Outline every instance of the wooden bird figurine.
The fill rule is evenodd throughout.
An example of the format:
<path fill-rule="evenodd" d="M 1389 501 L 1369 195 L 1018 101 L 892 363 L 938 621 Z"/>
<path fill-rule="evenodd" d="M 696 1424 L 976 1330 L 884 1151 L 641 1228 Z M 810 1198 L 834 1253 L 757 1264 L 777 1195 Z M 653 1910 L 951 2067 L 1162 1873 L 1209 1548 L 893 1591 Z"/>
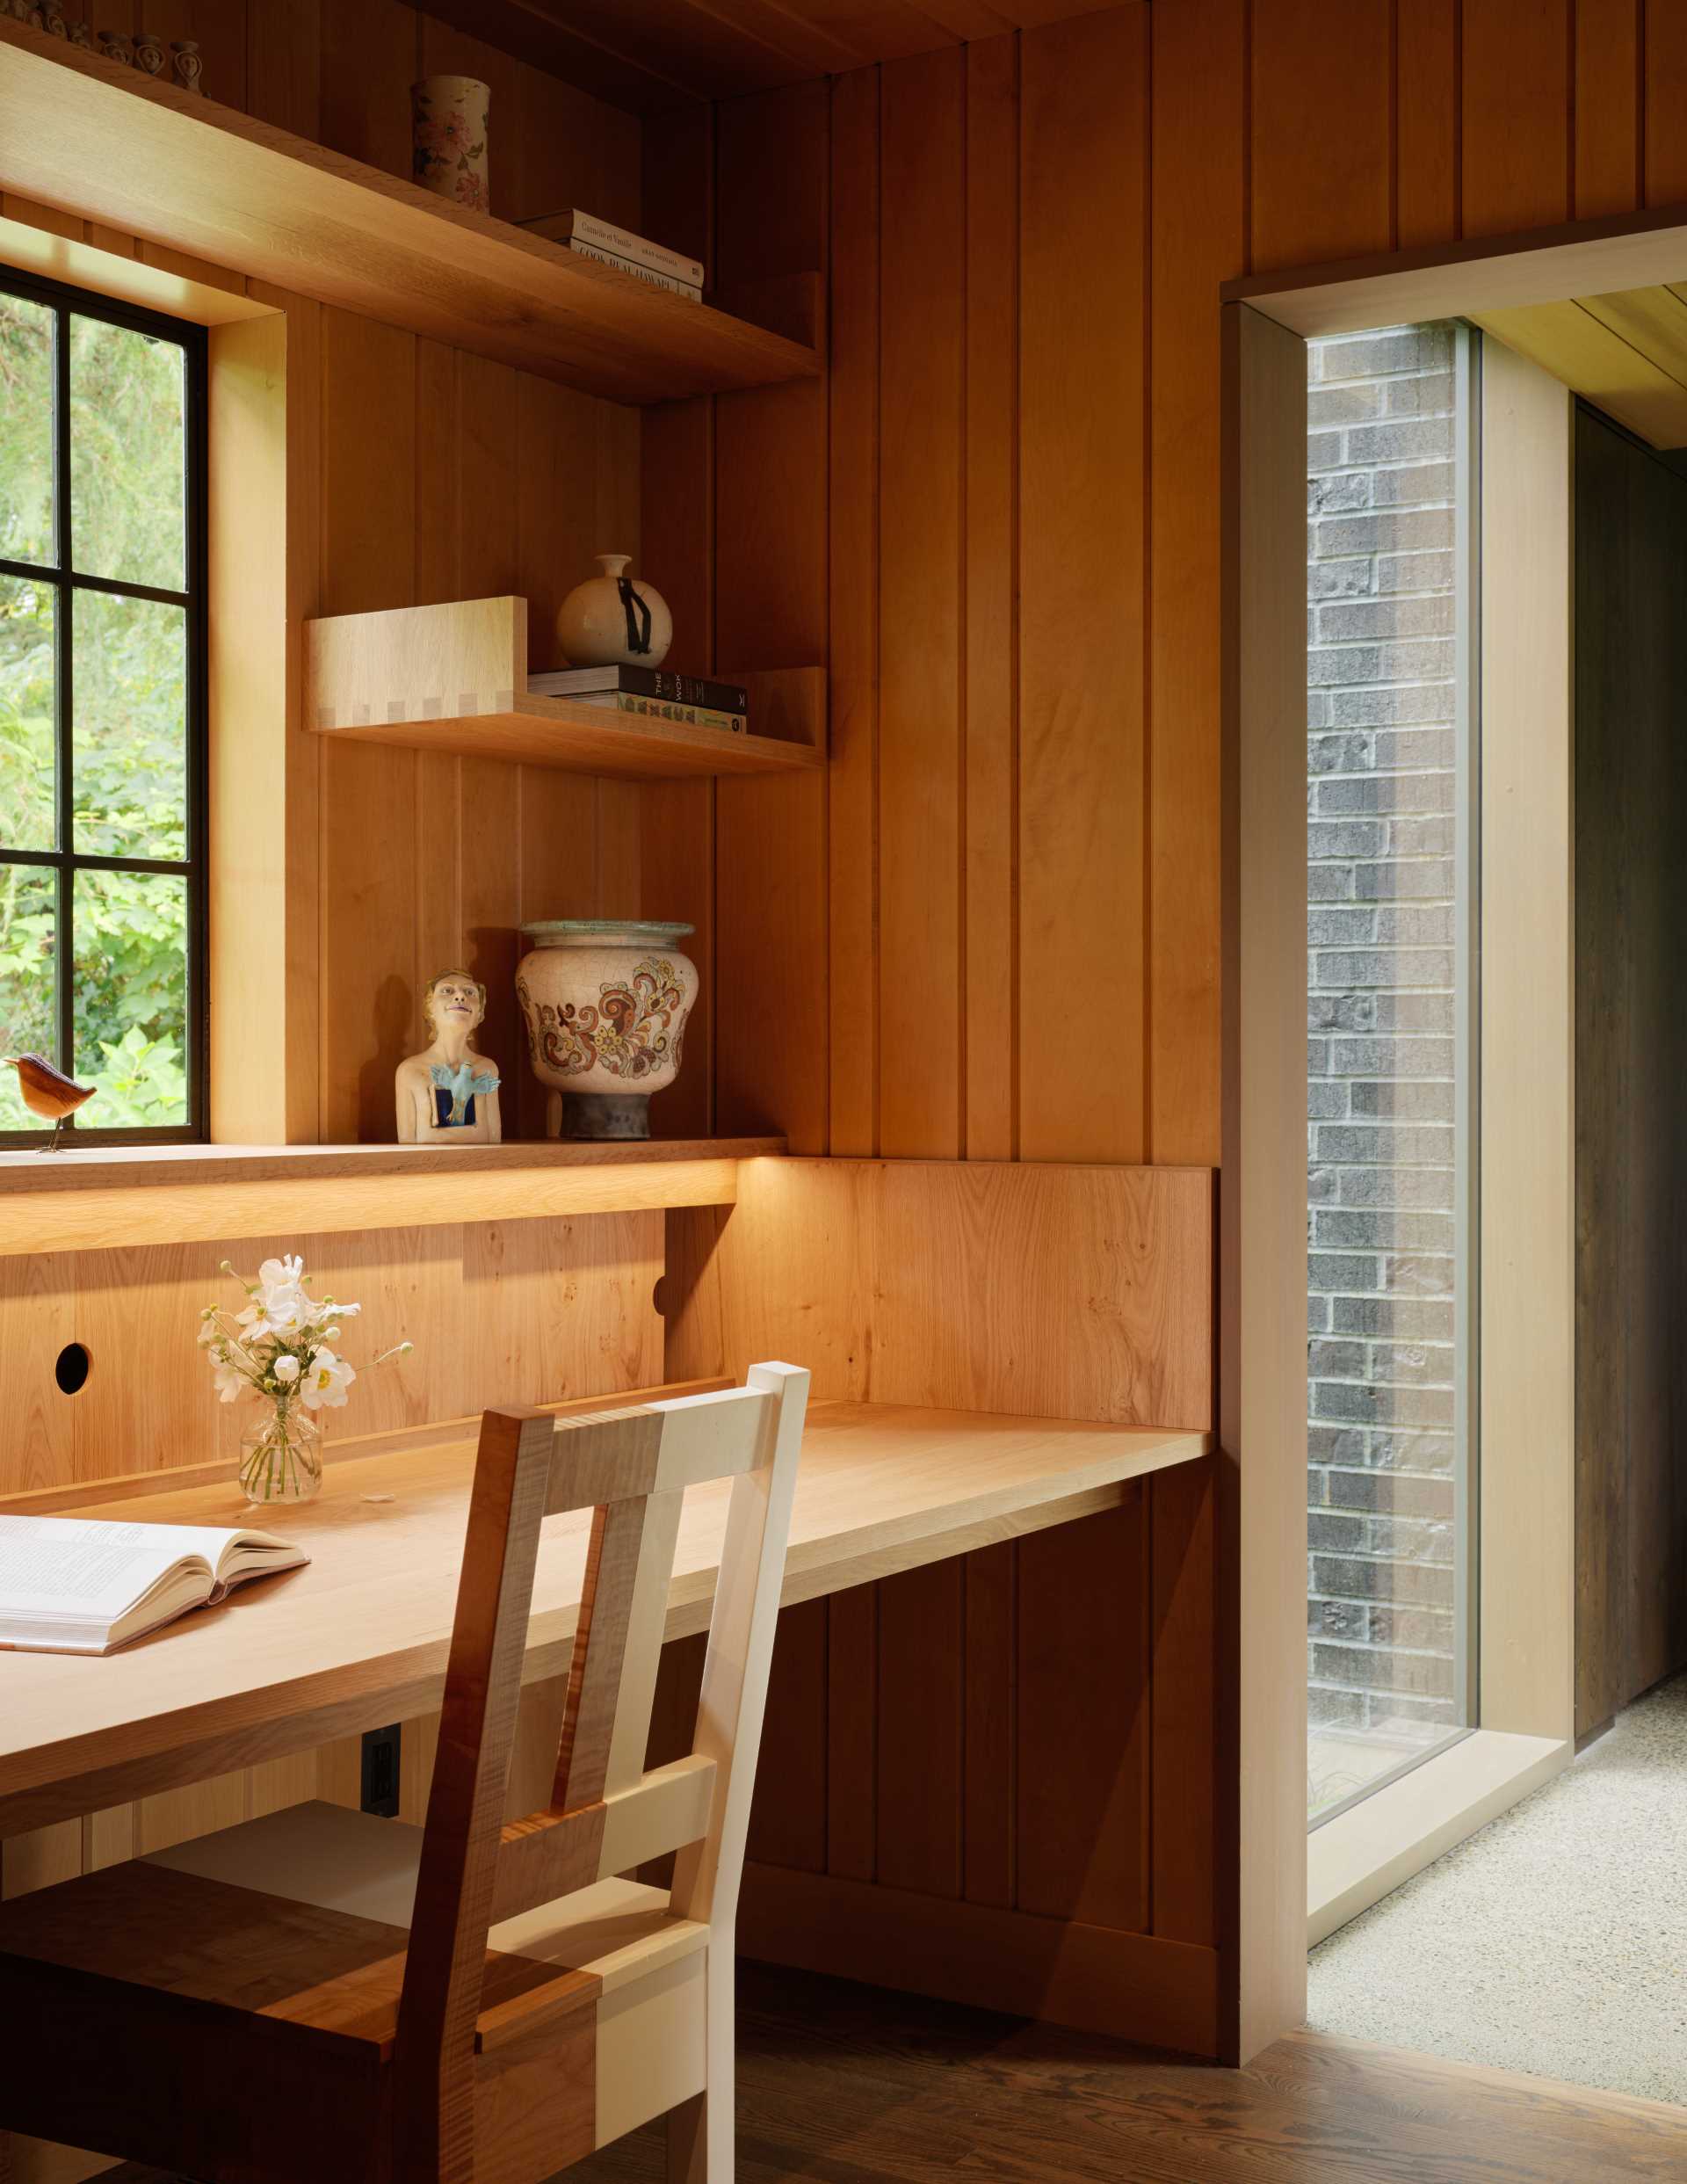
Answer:
<path fill-rule="evenodd" d="M 27 1053 L 20 1056 L 0 1057 L 0 1063 L 13 1067 L 18 1073 L 22 1100 L 33 1113 L 54 1123 L 52 1139 L 39 1150 L 48 1152 L 58 1149 L 65 1121 L 93 1096 L 97 1087 L 79 1085 L 38 1054 Z"/>

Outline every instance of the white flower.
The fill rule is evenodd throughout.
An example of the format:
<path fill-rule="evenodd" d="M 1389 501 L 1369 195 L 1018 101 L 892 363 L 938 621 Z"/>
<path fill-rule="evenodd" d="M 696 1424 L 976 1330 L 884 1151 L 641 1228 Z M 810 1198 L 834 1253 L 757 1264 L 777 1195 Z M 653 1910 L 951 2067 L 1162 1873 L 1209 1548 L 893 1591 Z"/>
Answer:
<path fill-rule="evenodd" d="M 241 1397 L 249 1384 L 245 1375 L 230 1363 L 220 1362 L 214 1365 L 214 1381 L 219 1400 L 226 1404 L 234 1402 Z"/>
<path fill-rule="evenodd" d="M 300 1379 L 301 1367 L 299 1359 L 289 1353 L 284 1353 L 276 1359 L 272 1369 L 274 1379 L 285 1385 L 290 1385 Z"/>
<path fill-rule="evenodd" d="M 356 1376 L 353 1368 L 325 1346 L 313 1351 L 301 1388 L 302 1397 L 307 1408 L 339 1407 L 346 1404 L 348 1386 Z"/>
<path fill-rule="evenodd" d="M 283 1259 L 269 1259 L 263 1262 L 248 1305 L 237 1317 L 248 1343 L 264 1340 L 272 1335 L 298 1332 L 314 1324 L 322 1310 L 303 1288 L 303 1261 L 294 1255 Z"/>

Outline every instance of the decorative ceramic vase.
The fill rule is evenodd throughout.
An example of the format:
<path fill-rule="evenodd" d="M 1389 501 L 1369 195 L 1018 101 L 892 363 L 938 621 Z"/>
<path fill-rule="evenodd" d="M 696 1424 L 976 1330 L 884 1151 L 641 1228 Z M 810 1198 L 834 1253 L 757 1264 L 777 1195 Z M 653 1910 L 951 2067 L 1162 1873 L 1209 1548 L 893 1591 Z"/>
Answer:
<path fill-rule="evenodd" d="M 170 48 L 176 78 L 181 88 L 188 91 L 198 92 L 202 90 L 203 60 L 198 42 L 193 40 L 173 41 Z"/>
<path fill-rule="evenodd" d="M 699 989 L 696 968 L 674 945 L 694 930 L 691 925 L 597 920 L 560 920 L 532 922 L 520 928 L 534 945 L 517 969 L 517 991 L 527 1027 L 534 1073 L 548 1089 L 547 1136 L 603 1140 L 648 1139 L 649 1097 L 674 1082 L 679 1070 L 684 1026 Z"/>
<path fill-rule="evenodd" d="M 486 83 L 463 76 L 443 75 L 428 77 L 412 85 L 413 127 L 413 178 L 420 185 L 458 204 L 482 211 L 489 211 L 488 137 L 490 91 Z"/>
<path fill-rule="evenodd" d="M 556 635 L 565 658 L 575 668 L 623 664 L 656 667 L 664 660 L 672 641 L 672 617 L 667 604 L 650 584 L 626 577 L 630 555 L 602 553 L 595 557 L 603 574 L 576 587 L 563 601 L 556 617 Z"/>
<path fill-rule="evenodd" d="M 143 31 L 136 35 L 134 48 L 134 65 L 154 79 L 162 76 L 166 68 L 168 57 L 163 41 L 153 33 Z"/>
<path fill-rule="evenodd" d="M 315 1498 L 321 1490 L 322 1472 L 322 1433 L 312 1413 L 297 1404 L 264 1404 L 260 1421 L 242 1435 L 238 1481 L 248 1504 L 256 1506 L 302 1503 Z"/>

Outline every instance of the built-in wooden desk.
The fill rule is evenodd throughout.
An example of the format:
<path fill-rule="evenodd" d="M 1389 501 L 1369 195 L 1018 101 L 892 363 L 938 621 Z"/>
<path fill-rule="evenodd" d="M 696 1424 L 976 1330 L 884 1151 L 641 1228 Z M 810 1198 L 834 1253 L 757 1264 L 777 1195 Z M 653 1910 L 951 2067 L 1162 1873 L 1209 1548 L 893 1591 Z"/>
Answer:
<path fill-rule="evenodd" d="M 320 1500 L 271 1518 L 271 1527 L 309 1549 L 309 1567 L 261 1581 L 120 1652 L 101 1658 L 18 1652 L 0 1656 L 0 1835 L 9 1835 L 436 1709 L 440 1701 L 465 1525 L 474 1442 L 435 1438 L 423 1445 L 329 1464 Z M 811 1407 L 783 1596 L 791 1604 L 1114 1506 L 1130 1481 L 1205 1455 L 1210 1434 L 830 1401 Z M 587 1520 L 551 1520 L 541 1550 L 525 1676 L 533 1683 L 565 1672 L 581 1592 Z M 716 1575 L 727 1488 L 715 1484 L 687 1494 L 667 1625 L 670 1638 L 703 1629 Z M 238 1524 L 247 1516 L 231 1481 L 75 1506 L 75 1514 L 209 1525 Z"/>

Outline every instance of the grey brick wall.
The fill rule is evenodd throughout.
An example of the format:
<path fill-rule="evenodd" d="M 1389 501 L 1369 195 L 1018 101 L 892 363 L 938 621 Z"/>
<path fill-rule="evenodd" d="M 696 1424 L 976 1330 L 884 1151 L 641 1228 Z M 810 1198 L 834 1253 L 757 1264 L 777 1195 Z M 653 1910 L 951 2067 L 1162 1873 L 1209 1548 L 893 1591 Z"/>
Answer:
<path fill-rule="evenodd" d="M 1312 343 L 1309 359 L 1308 735 L 1309 1211 L 1308 1662 L 1313 1726 L 1406 1733 L 1456 1722 L 1453 1615 L 1454 939 L 1453 331 L 1431 325 Z"/>

